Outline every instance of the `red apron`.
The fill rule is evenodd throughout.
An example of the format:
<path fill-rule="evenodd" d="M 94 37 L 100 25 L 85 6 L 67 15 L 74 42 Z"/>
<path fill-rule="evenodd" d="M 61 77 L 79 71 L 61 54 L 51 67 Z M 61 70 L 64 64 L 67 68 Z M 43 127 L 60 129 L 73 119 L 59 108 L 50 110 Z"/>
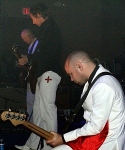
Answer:
<path fill-rule="evenodd" d="M 99 134 L 90 136 L 86 136 L 80 137 L 77 139 L 73 141 L 67 142 L 66 144 L 70 146 L 73 150 L 98 150 L 103 143 L 106 138 L 108 134 L 108 128 L 109 130 L 108 126 L 108 122 L 107 122 L 104 128 Z"/>

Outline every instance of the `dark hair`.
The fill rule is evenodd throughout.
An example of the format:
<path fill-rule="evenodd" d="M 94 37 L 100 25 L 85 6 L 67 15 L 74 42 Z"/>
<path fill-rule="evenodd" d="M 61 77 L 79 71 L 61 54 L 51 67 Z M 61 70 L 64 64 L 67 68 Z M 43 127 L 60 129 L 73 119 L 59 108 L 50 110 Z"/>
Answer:
<path fill-rule="evenodd" d="M 39 3 L 32 5 L 30 8 L 30 12 L 33 16 L 37 18 L 38 13 L 39 14 L 45 19 L 47 18 L 49 14 L 48 9 L 48 8 L 45 4 L 41 3 Z"/>

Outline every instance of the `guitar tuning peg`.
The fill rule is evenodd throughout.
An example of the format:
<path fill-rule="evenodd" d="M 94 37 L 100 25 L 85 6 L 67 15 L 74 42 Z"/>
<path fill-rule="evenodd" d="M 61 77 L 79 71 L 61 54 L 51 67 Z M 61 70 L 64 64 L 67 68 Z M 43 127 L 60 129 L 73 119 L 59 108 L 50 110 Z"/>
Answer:
<path fill-rule="evenodd" d="M 23 108 L 21 111 L 25 116 L 26 112 Z"/>
<path fill-rule="evenodd" d="M 5 116 L 7 119 L 10 118 L 11 114 L 10 116 L 10 111 L 8 111 L 8 112 Z"/>
<path fill-rule="evenodd" d="M 22 121 L 26 119 L 26 115 L 25 114 L 21 116 L 20 117 L 21 122 Z"/>
<path fill-rule="evenodd" d="M 11 111 L 10 107 L 8 111 L 11 112 Z"/>
<path fill-rule="evenodd" d="M 16 111 L 18 114 L 19 110 L 20 109 L 15 109 L 15 113 Z"/>
<path fill-rule="evenodd" d="M 10 118 L 13 119 L 15 118 L 15 114 L 13 114 L 15 113 L 11 114 Z"/>
<path fill-rule="evenodd" d="M 18 113 L 21 113 L 21 109 L 18 109 Z"/>

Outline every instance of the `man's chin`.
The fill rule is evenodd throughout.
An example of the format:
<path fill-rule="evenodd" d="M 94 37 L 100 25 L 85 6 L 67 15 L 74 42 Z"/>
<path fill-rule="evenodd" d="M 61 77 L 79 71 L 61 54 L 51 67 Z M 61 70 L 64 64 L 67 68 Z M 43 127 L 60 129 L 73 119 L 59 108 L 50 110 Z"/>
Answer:
<path fill-rule="evenodd" d="M 80 82 L 74 81 L 75 83 L 82 86 L 83 85 L 85 84 Z"/>
<path fill-rule="evenodd" d="M 81 86 L 85 83 L 76 82 L 76 83 Z"/>

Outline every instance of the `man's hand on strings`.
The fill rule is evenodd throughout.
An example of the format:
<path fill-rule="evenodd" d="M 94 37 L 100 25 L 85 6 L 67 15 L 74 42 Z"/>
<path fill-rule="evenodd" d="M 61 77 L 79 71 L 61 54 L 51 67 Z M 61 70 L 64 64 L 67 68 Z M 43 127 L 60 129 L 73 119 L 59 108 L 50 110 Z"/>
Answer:
<path fill-rule="evenodd" d="M 53 138 L 50 140 L 46 140 L 46 143 L 52 146 L 53 147 L 55 147 L 64 143 L 62 137 L 63 136 L 55 132 L 50 132 L 54 135 Z"/>
<path fill-rule="evenodd" d="M 24 65 L 28 63 L 28 59 L 27 55 L 22 55 L 22 58 L 18 60 L 18 65 Z"/>

